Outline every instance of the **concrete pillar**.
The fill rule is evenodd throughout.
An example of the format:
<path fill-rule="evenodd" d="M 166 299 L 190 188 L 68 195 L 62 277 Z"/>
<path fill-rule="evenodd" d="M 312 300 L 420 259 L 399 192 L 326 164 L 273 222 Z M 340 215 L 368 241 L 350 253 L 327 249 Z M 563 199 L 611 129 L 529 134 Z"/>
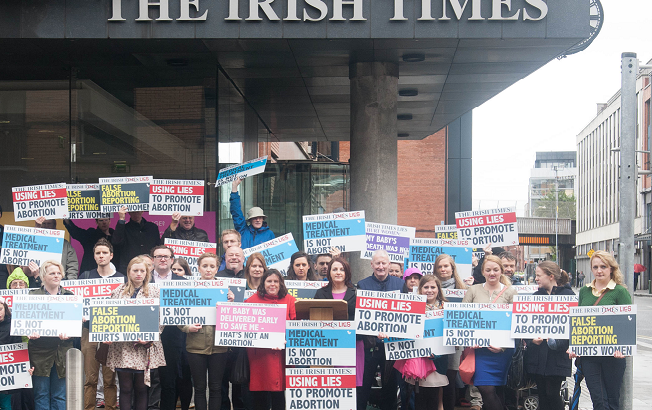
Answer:
<path fill-rule="evenodd" d="M 258 117 L 255 112 L 248 104 L 244 104 L 244 120 L 243 161 L 245 162 L 254 159 L 258 157 Z M 240 191 L 245 217 L 247 211 L 258 203 L 256 196 L 257 191 L 254 178 L 247 178 L 242 182 Z"/>
<path fill-rule="evenodd" d="M 351 129 L 350 144 L 350 196 L 351 210 L 364 210 L 367 221 L 380 223 L 397 224 L 397 120 L 398 64 L 394 63 L 370 62 L 368 63 L 354 63 L 350 65 L 350 125 Z M 370 275 L 372 271 L 368 260 L 360 260 L 356 255 L 351 261 L 353 281 L 356 282 Z"/>

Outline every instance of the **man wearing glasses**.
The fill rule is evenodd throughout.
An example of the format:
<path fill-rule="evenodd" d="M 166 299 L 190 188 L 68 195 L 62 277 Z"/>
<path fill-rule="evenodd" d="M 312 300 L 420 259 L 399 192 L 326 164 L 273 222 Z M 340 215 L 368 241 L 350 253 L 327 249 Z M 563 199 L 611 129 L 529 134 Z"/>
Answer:
<path fill-rule="evenodd" d="M 149 254 L 151 249 L 161 244 L 160 236 L 157 224 L 147 221 L 142 216 L 142 212 L 129 212 L 130 220 L 127 224 L 126 221 L 127 207 L 123 206 L 119 211 L 119 220 L 117 224 L 111 240 L 113 246 L 116 252 L 119 256 L 117 263 L 117 271 L 122 272 L 127 272 L 127 267 L 130 261 L 135 257 L 142 254 Z"/>

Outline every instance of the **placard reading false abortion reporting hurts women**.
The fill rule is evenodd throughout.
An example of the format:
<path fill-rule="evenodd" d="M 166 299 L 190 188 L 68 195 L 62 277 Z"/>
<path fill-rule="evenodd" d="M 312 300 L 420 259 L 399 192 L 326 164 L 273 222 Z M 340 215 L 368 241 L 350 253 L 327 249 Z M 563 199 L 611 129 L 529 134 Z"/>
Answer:
<path fill-rule="evenodd" d="M 172 180 L 154 179 L 149 188 L 149 198 L 150 206 L 149 213 L 152 215 L 171 215 L 176 212 L 180 212 L 183 216 L 202 216 L 204 211 L 204 180 Z"/>
<path fill-rule="evenodd" d="M 478 247 L 482 248 L 490 244 L 495 247 L 498 246 L 507 246 L 518 245 L 518 232 L 515 208 L 501 208 L 490 210 L 459 212 L 455 212 L 456 224 L 458 231 L 458 238 L 472 240 L 472 247 Z"/>
<path fill-rule="evenodd" d="M 216 302 L 227 302 L 228 288 L 224 281 L 202 280 L 171 280 L 160 282 L 160 303 L 161 309 L 160 324 L 165 326 L 198 324 L 205 325 L 216 325 Z"/>
<path fill-rule="evenodd" d="M 101 200 L 100 193 L 100 188 L 99 184 L 66 184 L 68 203 L 69 219 L 90 219 L 111 218 L 113 214 L 101 212 L 100 207 Z"/>
<path fill-rule="evenodd" d="M 134 342 L 140 341 L 159 341 L 159 299 L 151 298 L 143 298 L 141 299 L 92 299 L 90 305 L 89 342 L 119 342 L 130 341 Z"/>
<path fill-rule="evenodd" d="M 0 391 L 5 391 L 15 389 L 28 388 L 32 388 L 32 379 L 29 370 L 31 366 L 27 347 L 27 343 L 18 343 L 12 344 L 0 345 Z"/>
<path fill-rule="evenodd" d="M 325 409 L 350 410 L 356 409 L 356 381 L 355 368 L 286 368 L 286 388 L 285 392 L 286 408 L 290 410 Z"/>
<path fill-rule="evenodd" d="M 234 165 L 221 169 L 218 174 L 216 183 L 216 187 L 232 182 L 236 179 L 242 179 L 259 174 L 264 172 L 268 157 L 264 156 L 239 164 Z"/>
<path fill-rule="evenodd" d="M 463 241 L 452 239 L 445 240 L 441 239 L 413 238 L 410 242 L 409 252 L 405 269 L 415 267 L 425 274 L 433 274 L 435 263 L 437 257 L 442 254 L 446 254 L 450 256 L 454 259 L 458 273 L 462 279 L 472 275 L 472 249 L 469 241 Z"/>
<path fill-rule="evenodd" d="M 461 346 L 468 347 L 475 346 L 486 347 L 490 345 L 495 347 L 514 348 L 514 341 L 511 337 L 512 308 L 509 304 L 475 303 L 444 303 L 444 346 Z"/>
<path fill-rule="evenodd" d="M 391 338 L 385 341 L 385 349 L 386 359 L 390 360 L 394 360 L 424 357 L 429 357 L 432 355 L 442 355 L 455 353 L 455 347 L 451 346 L 444 346 L 443 333 L 443 328 L 444 310 L 436 310 L 434 311 L 426 311 L 425 315 L 424 330 L 423 338 L 414 340 L 404 339 L 397 339 Z"/>
<path fill-rule="evenodd" d="M 218 303 L 217 311 L 218 323 L 215 334 L 215 346 L 223 346 L 269 348 L 285 348 L 285 331 L 287 308 L 286 304 L 273 305 L 269 304 L 235 303 Z"/>
<path fill-rule="evenodd" d="M 127 207 L 127 211 L 149 211 L 149 195 L 152 176 L 138 176 L 134 177 L 121 177 L 99 178 L 101 201 L 101 212 L 118 212 L 122 206 Z"/>
<path fill-rule="evenodd" d="M 357 334 L 377 336 L 380 332 L 392 337 L 414 339 L 422 339 L 424 331 L 424 320 L 426 304 L 426 295 L 394 293 L 359 290 L 357 292 L 355 317 Z"/>
<path fill-rule="evenodd" d="M 467 290 L 465 289 L 442 289 L 443 294 L 449 302 L 462 302 Z"/>
<path fill-rule="evenodd" d="M 521 338 L 532 339 L 538 337 L 545 339 L 549 338 L 560 339 L 569 339 L 570 318 L 569 313 L 571 307 L 577 306 L 578 302 L 578 295 L 515 295 L 512 306 L 513 311 L 511 336 L 516 339 Z"/>
<path fill-rule="evenodd" d="M 613 356 L 616 349 L 626 356 L 634 356 L 637 350 L 636 338 L 637 320 L 637 305 L 611 305 L 609 306 L 594 306 L 572 307 L 570 311 L 570 350 L 580 356 Z"/>
<path fill-rule="evenodd" d="M 311 365 L 326 366 L 347 366 L 356 361 L 356 345 L 355 322 L 351 321 L 304 321 L 286 321 L 286 365 L 296 365 L 307 366 Z"/>
<path fill-rule="evenodd" d="M 277 269 L 284 277 L 287 273 L 287 270 L 290 264 L 291 256 L 294 253 L 299 251 L 291 232 L 287 234 L 252 247 L 243 250 L 245 258 L 256 252 L 260 252 L 263 256 L 268 269 Z"/>
<path fill-rule="evenodd" d="M 175 257 L 181 257 L 187 261 L 191 271 L 191 274 L 195 276 L 199 276 L 198 265 L 198 258 L 204 253 L 210 253 L 217 254 L 217 244 L 215 243 L 192 241 L 165 238 L 164 244 L 173 250 Z"/>
<path fill-rule="evenodd" d="M 361 259 L 371 259 L 374 252 L 381 249 L 387 251 L 391 262 L 403 263 L 405 258 L 408 254 L 410 239 L 415 237 L 416 228 L 401 226 L 366 222 L 366 250 L 361 253 Z"/>
<path fill-rule="evenodd" d="M 329 253 L 331 248 L 336 247 L 342 252 L 364 251 L 366 247 L 365 216 L 364 211 L 356 211 L 354 212 L 349 212 L 325 214 L 303 216 L 304 250 L 310 255 L 315 255 Z"/>
<path fill-rule="evenodd" d="M 12 190 L 14 210 L 14 221 L 22 221 L 35 220 L 42 216 L 48 219 L 53 219 L 68 218 L 68 202 L 65 183 L 56 183 L 58 184 L 37 185 L 33 186 L 13 187 Z"/>
<path fill-rule="evenodd" d="M 317 290 L 328 285 L 329 281 L 306 281 L 287 280 L 285 283 L 288 293 L 297 299 L 314 299 Z"/>
<path fill-rule="evenodd" d="M 9 264 L 17 266 L 26 266 L 31 262 L 36 262 L 39 266 L 47 260 L 54 260 L 61 262 L 65 231 L 59 230 L 7 225 L 5 226 L 2 244 L 2 253 L 0 259 L 0 264 Z"/>
<path fill-rule="evenodd" d="M 62 333 L 69 337 L 81 337 L 82 325 L 82 317 L 83 297 L 76 295 L 61 295 L 57 296 L 45 295 L 14 295 L 10 335 L 15 336 L 28 336 L 35 333 L 42 337 L 57 337 Z"/>
<path fill-rule="evenodd" d="M 124 278 L 101 278 L 97 279 L 86 279 L 70 281 L 68 280 L 61 282 L 63 287 L 71 291 L 75 294 L 83 297 L 83 318 L 87 320 L 90 318 L 90 300 L 96 298 L 109 298 L 113 290 L 125 282 Z"/>
<path fill-rule="evenodd" d="M 0 297 L 4 300 L 8 307 L 13 308 L 13 300 L 14 296 L 19 295 L 27 295 L 32 289 L 26 288 L 24 289 L 4 289 L 0 290 Z"/>

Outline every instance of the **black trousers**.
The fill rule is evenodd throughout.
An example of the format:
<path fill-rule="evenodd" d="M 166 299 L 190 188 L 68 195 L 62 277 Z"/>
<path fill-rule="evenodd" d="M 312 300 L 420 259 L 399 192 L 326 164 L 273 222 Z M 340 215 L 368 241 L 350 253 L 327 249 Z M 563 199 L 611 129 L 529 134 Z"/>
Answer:
<path fill-rule="evenodd" d="M 219 353 L 208 355 L 188 353 L 188 362 L 190 366 L 195 393 L 195 406 L 197 410 L 216 410 L 220 409 L 222 402 L 222 380 L 227 357 L 227 353 Z M 206 401 L 206 391 L 207 385 L 209 392 L 209 402 Z M 206 376 L 208 371 L 208 385 Z"/>
<path fill-rule="evenodd" d="M 620 389 L 622 384 L 626 363 L 625 359 L 618 359 L 611 356 L 606 356 L 602 357 L 582 357 L 581 362 L 582 370 L 585 376 L 586 384 L 589 390 L 594 410 L 619 410 L 619 405 Z"/>
<path fill-rule="evenodd" d="M 381 410 L 395 410 L 397 406 L 397 396 L 399 373 L 395 368 L 386 368 L 384 345 L 381 344 L 372 351 L 365 349 L 365 362 L 363 380 L 363 385 L 357 388 L 357 410 L 366 410 L 367 405 L 375 379 L 376 369 L 380 366 L 382 382 L 381 399 L 380 406 Z M 387 370 L 388 374 L 385 374 Z"/>

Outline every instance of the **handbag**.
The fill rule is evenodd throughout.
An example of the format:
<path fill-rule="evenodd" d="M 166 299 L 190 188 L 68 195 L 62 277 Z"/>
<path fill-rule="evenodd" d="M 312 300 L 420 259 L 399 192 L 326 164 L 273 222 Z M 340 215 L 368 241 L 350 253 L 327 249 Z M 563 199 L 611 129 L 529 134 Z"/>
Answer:
<path fill-rule="evenodd" d="M 109 345 L 104 343 L 100 343 L 97 349 L 95 354 L 95 358 L 98 362 L 104 366 L 108 365 L 107 364 L 107 361 L 109 349 Z"/>
<path fill-rule="evenodd" d="M 460 359 L 459 370 L 459 374 L 462 380 L 465 384 L 469 385 L 473 384 L 473 379 L 475 371 L 475 349 L 468 347 L 464 349 L 464 350 Z"/>
<path fill-rule="evenodd" d="M 238 384 L 245 384 L 249 382 L 249 378 L 250 374 L 249 364 L 247 352 L 245 348 L 241 348 L 237 350 L 237 355 L 231 370 L 230 379 L 231 383 Z"/>

